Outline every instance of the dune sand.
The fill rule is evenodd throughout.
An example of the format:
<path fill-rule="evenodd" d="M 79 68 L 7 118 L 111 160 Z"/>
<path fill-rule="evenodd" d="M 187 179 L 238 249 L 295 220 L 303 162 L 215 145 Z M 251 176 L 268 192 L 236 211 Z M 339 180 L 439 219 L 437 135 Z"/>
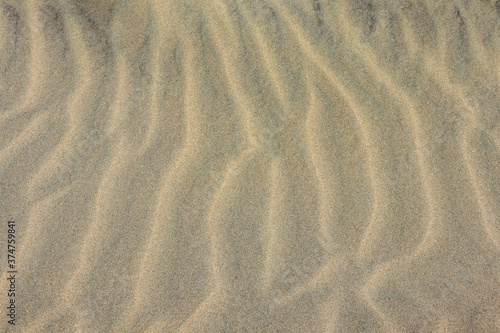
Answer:
<path fill-rule="evenodd" d="M 0 332 L 500 332 L 500 1 L 238 0 L 1 0 L 0 14 L 0 196 L 2 276 Z M 7 266 L 9 228 L 15 236 L 14 267 Z M 10 304 L 15 301 L 15 325 L 9 324 Z M 14 283 L 15 295 L 7 296 Z"/>

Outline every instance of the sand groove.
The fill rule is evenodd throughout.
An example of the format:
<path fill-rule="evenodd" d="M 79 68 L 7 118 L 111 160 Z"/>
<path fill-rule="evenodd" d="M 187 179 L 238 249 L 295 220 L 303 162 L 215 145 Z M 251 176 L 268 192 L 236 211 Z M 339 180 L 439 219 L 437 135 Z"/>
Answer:
<path fill-rule="evenodd" d="M 18 1 L 0 0 L 0 131 L 0 214 L 18 222 L 18 322 L 14 329 L 2 318 L 0 331 L 11 332 L 500 332 L 499 254 L 500 250 L 500 1 L 379 1 L 277 0 L 237 1 L 154 0 Z"/>

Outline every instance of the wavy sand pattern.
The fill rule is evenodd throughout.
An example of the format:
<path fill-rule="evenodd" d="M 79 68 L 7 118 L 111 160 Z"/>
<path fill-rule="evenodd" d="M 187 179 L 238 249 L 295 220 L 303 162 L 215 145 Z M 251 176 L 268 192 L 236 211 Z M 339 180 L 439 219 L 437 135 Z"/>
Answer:
<path fill-rule="evenodd" d="M 17 220 L 17 324 L 13 328 L 2 315 L 1 332 L 500 332 L 500 1 L 257 0 L 253 1 L 137 0 L 0 0 L 0 151 L 0 210 L 3 225 L 7 220 Z M 2 270 L 2 290 L 6 290 L 6 271 Z"/>

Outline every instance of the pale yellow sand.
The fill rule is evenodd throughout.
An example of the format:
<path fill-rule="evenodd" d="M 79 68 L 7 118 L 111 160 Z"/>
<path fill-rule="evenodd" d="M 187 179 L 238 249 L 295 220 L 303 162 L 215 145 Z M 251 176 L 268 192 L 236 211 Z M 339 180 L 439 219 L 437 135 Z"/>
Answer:
<path fill-rule="evenodd" d="M 436 332 L 500 332 L 500 1 L 236 0 L 123 0 L 0 0 L 0 256 L 7 258 L 7 220 L 16 220 L 16 326 L 8 325 L 8 263 L 2 259 L 0 331 L 5 332 Z"/>

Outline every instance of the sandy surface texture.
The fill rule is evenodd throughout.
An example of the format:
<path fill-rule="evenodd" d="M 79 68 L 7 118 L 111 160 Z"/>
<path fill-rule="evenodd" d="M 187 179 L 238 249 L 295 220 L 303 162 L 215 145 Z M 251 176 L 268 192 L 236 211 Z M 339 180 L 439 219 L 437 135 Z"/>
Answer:
<path fill-rule="evenodd" d="M 277 332 L 291 333 L 466 332 L 500 332 L 500 0 L 342 0 L 0 0 L 0 273 L 0 331 L 30 333 L 60 332 L 99 333 L 173 332 L 188 333 Z"/>

